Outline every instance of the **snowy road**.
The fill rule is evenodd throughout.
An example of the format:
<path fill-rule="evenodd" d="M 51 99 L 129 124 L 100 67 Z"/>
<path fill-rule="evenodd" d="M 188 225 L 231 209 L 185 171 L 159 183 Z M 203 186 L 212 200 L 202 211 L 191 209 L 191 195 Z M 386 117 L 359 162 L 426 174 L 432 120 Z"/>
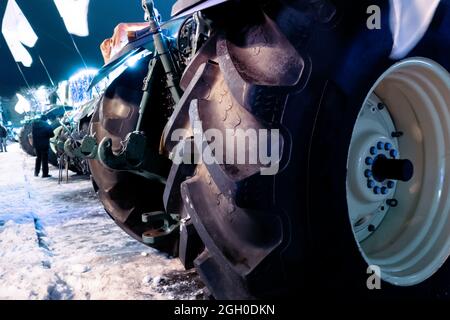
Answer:
<path fill-rule="evenodd" d="M 73 176 L 68 184 L 57 185 L 58 172 L 54 169 L 50 172 L 54 177 L 49 179 L 35 178 L 33 174 L 34 158 L 25 155 L 16 144 L 9 147 L 9 152 L 0 154 L 0 299 L 193 299 L 202 297 L 202 286 L 196 274 L 184 270 L 180 262 L 157 252 L 139 243 L 120 230 L 104 212 L 93 191 L 89 179 Z"/>

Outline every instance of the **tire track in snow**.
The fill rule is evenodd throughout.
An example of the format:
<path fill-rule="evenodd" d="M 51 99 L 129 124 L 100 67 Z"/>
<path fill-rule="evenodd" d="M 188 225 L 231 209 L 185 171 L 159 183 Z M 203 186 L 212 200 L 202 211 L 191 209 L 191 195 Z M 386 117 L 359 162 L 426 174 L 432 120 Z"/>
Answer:
<path fill-rule="evenodd" d="M 44 254 L 50 258 L 53 256 L 50 244 L 41 219 L 33 210 L 32 201 L 32 193 L 31 186 L 30 182 L 26 173 L 26 159 L 23 155 L 22 167 L 23 171 L 24 183 L 24 187 L 26 194 L 26 198 L 25 196 L 27 206 L 30 210 L 30 215 L 32 216 L 35 228 L 36 235 L 37 239 L 37 243 L 44 253 Z M 42 261 L 43 267 L 50 269 L 51 267 L 51 262 L 46 261 Z"/>
<path fill-rule="evenodd" d="M 26 202 L 26 206 L 30 209 L 29 211 L 34 223 L 34 228 L 36 235 L 38 247 L 47 259 L 43 259 L 41 262 L 44 269 L 52 269 L 52 259 L 54 255 L 51 248 L 51 241 L 48 236 L 41 218 L 39 216 L 33 209 L 33 199 L 32 194 L 34 193 L 31 187 L 31 182 L 27 176 L 26 156 L 23 154 L 22 169 L 23 171 L 24 187 L 26 195 L 24 198 Z M 53 272 L 53 276 L 48 284 L 47 291 L 47 296 L 43 299 L 48 300 L 65 300 L 72 299 L 74 295 L 69 285 L 62 278 L 58 272 Z"/>

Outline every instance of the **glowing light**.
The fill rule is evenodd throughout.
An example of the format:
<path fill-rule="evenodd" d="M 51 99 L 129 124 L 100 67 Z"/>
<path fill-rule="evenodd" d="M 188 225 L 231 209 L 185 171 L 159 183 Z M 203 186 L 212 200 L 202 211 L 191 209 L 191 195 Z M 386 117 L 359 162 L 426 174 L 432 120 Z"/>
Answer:
<path fill-rule="evenodd" d="M 134 57 L 129 57 L 131 58 L 127 60 L 125 64 L 126 64 L 126 66 L 131 68 L 135 67 L 139 60 L 140 59 L 136 59 L 136 56 L 132 56 Z"/>
<path fill-rule="evenodd" d="M 136 66 L 139 61 L 145 57 L 151 54 L 152 52 L 146 50 L 129 58 L 127 60 L 125 63 L 125 66 L 128 67 L 132 68 Z"/>
<path fill-rule="evenodd" d="M 84 78 L 87 77 L 95 76 L 98 72 L 98 69 L 90 68 L 86 69 L 83 69 L 77 72 L 69 78 L 69 82 L 79 81 L 79 80 Z"/>
<path fill-rule="evenodd" d="M 83 69 L 78 72 L 71 77 L 68 81 L 69 85 L 69 104 L 76 107 L 81 105 L 87 102 L 93 98 L 97 90 L 88 90 L 90 84 L 95 76 L 99 71 L 96 69 Z"/>
<path fill-rule="evenodd" d="M 29 101 L 23 96 L 20 94 L 16 94 L 18 101 L 15 107 L 15 111 L 19 114 L 21 114 L 32 111 L 31 110 L 31 105 Z"/>
<path fill-rule="evenodd" d="M 60 103 L 64 105 L 68 103 L 68 88 L 69 86 L 68 81 L 63 81 L 58 84 L 58 86 L 57 93 L 60 100 Z"/>
<path fill-rule="evenodd" d="M 6 42 L 16 62 L 22 63 L 25 67 L 29 67 L 32 65 L 33 61 L 32 57 L 24 46 L 30 47 L 34 47 L 38 39 L 36 34 L 15 0 L 8 0 L 2 24 L 2 32 Z"/>
<path fill-rule="evenodd" d="M 69 33 L 82 37 L 85 37 L 89 35 L 88 16 L 89 4 L 89 0 L 53 0 L 62 18 Z"/>
<path fill-rule="evenodd" d="M 32 93 L 40 106 L 44 106 L 48 104 L 49 102 L 49 91 L 45 86 L 41 86 Z"/>

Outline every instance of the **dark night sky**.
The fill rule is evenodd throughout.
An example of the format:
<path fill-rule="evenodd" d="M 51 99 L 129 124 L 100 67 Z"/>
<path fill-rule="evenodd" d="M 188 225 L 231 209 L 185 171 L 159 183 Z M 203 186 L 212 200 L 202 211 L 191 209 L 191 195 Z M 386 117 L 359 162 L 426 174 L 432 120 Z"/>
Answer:
<path fill-rule="evenodd" d="M 73 46 L 69 36 L 66 31 L 64 24 L 52 0 L 16 0 L 27 18 L 30 22 L 39 38 L 35 47 L 29 50 L 34 60 L 33 65 L 29 68 L 22 67 L 29 82 L 33 85 L 48 83 L 45 73 L 37 58 L 40 53 L 55 81 L 60 81 L 68 78 L 79 69 L 83 67 L 82 63 Z M 85 38 L 74 37 L 89 67 L 101 67 L 103 62 L 99 47 L 100 43 L 105 39 L 111 36 L 114 28 L 119 22 L 136 22 L 143 21 L 143 11 L 140 5 L 141 0 L 90 0 L 89 19 L 90 36 Z M 16 65 L 3 37 L 0 32 L 0 96 L 7 97 L 14 95 L 21 87 L 25 87 L 25 83 L 19 73 Z M 170 10 L 175 0 L 155 0 L 156 5 L 165 20 L 170 18 Z M 3 19 L 7 0 L 0 0 L 0 19 Z"/>

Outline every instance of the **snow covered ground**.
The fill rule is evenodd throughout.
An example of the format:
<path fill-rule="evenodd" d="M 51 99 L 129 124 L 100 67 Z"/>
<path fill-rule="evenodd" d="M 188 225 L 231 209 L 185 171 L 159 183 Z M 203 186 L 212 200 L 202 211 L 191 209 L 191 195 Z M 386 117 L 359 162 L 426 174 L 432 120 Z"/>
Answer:
<path fill-rule="evenodd" d="M 185 271 L 180 262 L 143 245 L 133 239 L 116 226 L 104 212 L 92 189 L 89 179 L 85 177 L 72 176 L 68 184 L 57 185 L 58 172 L 53 168 L 50 173 L 54 176 L 50 179 L 34 178 L 33 173 L 34 159 L 22 152 L 17 144 L 9 146 L 9 153 L 0 153 L 0 299 L 201 299 L 203 294 L 201 283 L 194 271 Z"/>

